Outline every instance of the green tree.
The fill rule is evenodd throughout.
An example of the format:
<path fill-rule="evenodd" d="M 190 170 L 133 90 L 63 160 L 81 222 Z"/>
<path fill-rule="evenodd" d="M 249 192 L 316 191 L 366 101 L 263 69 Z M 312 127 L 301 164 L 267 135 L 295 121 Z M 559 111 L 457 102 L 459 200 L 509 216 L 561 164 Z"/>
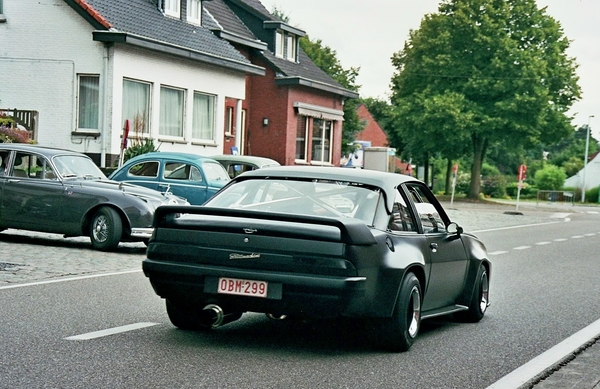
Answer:
<path fill-rule="evenodd" d="M 546 165 L 545 167 L 535 172 L 535 183 L 538 189 L 543 190 L 560 190 L 563 186 L 566 179 L 566 174 L 563 169 L 557 166 L 553 165 Z"/>
<path fill-rule="evenodd" d="M 471 164 L 471 179 L 468 198 L 479 197 L 482 165 L 489 150 L 500 146 L 506 150 L 522 148 L 528 149 L 540 143 L 553 144 L 573 131 L 567 111 L 580 95 L 575 61 L 565 53 L 570 44 L 558 22 L 537 7 L 535 0 L 442 0 L 437 13 L 425 16 L 418 30 L 412 31 L 403 49 L 392 56 L 392 63 L 397 70 L 392 78 L 392 103 L 398 111 L 397 127 L 401 138 L 410 139 L 407 144 L 410 153 L 426 153 L 436 152 L 447 158 L 455 158 L 455 152 L 465 153 L 464 147 L 457 147 L 462 142 L 470 146 Z"/>

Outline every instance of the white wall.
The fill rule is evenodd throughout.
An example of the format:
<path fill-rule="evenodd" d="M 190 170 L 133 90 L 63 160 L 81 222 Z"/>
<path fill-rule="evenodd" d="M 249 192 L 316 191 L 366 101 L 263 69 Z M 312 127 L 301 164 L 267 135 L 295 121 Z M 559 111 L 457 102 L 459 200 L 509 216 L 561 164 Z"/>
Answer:
<path fill-rule="evenodd" d="M 231 72 L 212 66 L 175 57 L 170 57 L 144 50 L 117 44 L 112 62 L 114 74 L 113 82 L 112 117 L 111 126 L 113 130 L 110 139 L 110 146 L 106 151 L 118 155 L 124 123 L 122 116 L 122 89 L 123 77 L 151 83 L 151 115 L 150 131 L 156 145 L 160 147 L 160 151 L 171 151 L 190 152 L 208 156 L 223 153 L 224 118 L 225 102 L 226 97 L 244 99 L 245 93 L 245 75 L 240 72 Z M 183 141 L 171 142 L 158 135 L 159 111 L 159 98 L 161 85 L 184 89 L 186 93 L 185 125 Z M 192 144 L 190 140 L 192 119 L 191 110 L 194 91 L 215 95 L 217 97 L 215 145 L 200 145 Z"/>
<path fill-rule="evenodd" d="M 100 141 L 92 139 L 72 138 L 71 133 L 76 127 L 75 102 L 78 73 L 101 74 L 103 45 L 92 41 L 92 27 L 77 14 L 62 0 L 3 0 L 3 11 L 7 21 L 0 26 L 0 108 L 9 109 L 34 110 L 39 112 L 37 140 L 39 144 L 95 153 L 100 152 Z"/>
<path fill-rule="evenodd" d="M 103 44 L 92 40 L 93 27 L 62 0 L 3 0 L 6 23 L 0 23 L 0 108 L 7 109 L 34 110 L 39 112 L 37 140 L 41 145 L 65 148 L 87 153 L 119 155 L 123 122 L 121 117 L 122 103 L 122 81 L 125 77 L 153 83 L 152 120 L 151 127 L 153 138 L 158 139 L 158 98 L 161 84 L 187 89 L 187 106 L 191 107 L 194 90 L 217 95 L 215 146 L 193 145 L 188 138 L 179 143 L 156 143 L 164 151 L 183 151 L 206 155 L 222 154 L 223 150 L 224 106 L 226 96 L 243 100 L 245 93 L 245 75 L 181 58 L 168 56 L 119 44 L 107 50 Z M 101 137 L 72 136 L 72 132 L 76 131 L 77 76 L 79 74 L 100 74 L 100 91 L 101 107 L 106 84 L 106 111 L 101 113 L 100 125 L 105 137 L 103 150 Z M 190 132 L 192 115 L 186 115 L 186 133 Z M 104 58 L 108 53 L 109 60 L 105 63 Z M 104 71 L 107 75 L 105 85 Z"/>

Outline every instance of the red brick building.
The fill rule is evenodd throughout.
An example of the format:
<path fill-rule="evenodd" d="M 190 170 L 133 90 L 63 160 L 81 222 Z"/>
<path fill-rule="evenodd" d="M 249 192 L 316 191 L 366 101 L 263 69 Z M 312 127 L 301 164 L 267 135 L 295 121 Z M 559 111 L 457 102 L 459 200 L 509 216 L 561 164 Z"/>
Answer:
<path fill-rule="evenodd" d="M 314 64 L 299 46 L 298 42 L 305 32 L 289 25 L 270 14 L 258 0 L 212 0 L 203 4 L 216 23 L 212 29 L 217 36 L 227 40 L 253 64 L 266 68 L 266 76 L 246 76 L 246 99 L 242 101 L 229 100 L 226 109 L 224 153 L 231 153 L 233 146 L 242 154 L 270 157 L 283 165 L 320 165 L 339 166 L 341 155 L 341 141 L 344 99 L 358 98 L 358 94 L 344 88 Z"/>

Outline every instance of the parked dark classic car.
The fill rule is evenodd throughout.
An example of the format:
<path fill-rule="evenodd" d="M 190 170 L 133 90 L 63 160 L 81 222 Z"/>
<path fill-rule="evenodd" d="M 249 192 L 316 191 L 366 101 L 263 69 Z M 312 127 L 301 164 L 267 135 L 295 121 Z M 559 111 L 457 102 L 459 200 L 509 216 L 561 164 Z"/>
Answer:
<path fill-rule="evenodd" d="M 113 180 L 142 186 L 165 193 L 169 192 L 186 199 L 190 204 L 201 205 L 229 182 L 230 178 L 222 165 L 211 158 L 189 153 L 173 152 L 152 152 L 137 156 L 127 161 L 124 165 L 109 176 Z"/>
<path fill-rule="evenodd" d="M 94 248 L 100 250 L 112 250 L 122 241 L 147 241 L 152 233 L 152 222 L 155 210 L 158 206 L 168 204 L 188 204 L 184 200 L 173 196 L 165 196 L 153 190 L 108 180 L 102 172 L 89 157 L 82 153 L 33 145 L 1 143 L 0 150 L 0 231 L 11 228 L 62 234 L 66 236 L 89 236 Z"/>
<path fill-rule="evenodd" d="M 405 351 L 410 348 L 420 328 L 421 320 L 452 313 L 466 321 L 476 322 L 482 319 L 489 304 L 489 281 L 491 266 L 484 243 L 449 220 L 441 205 L 424 183 L 405 175 L 364 170 L 318 167 L 280 167 L 255 170 L 239 176 L 202 207 L 160 206 L 155 215 L 155 232 L 150 241 L 143 269 L 157 294 L 166 299 L 166 309 L 172 323 L 181 329 L 198 330 L 210 329 L 240 318 L 243 312 L 262 312 L 271 318 L 344 316 L 367 319 L 365 327 L 381 347 L 394 351 Z"/>
<path fill-rule="evenodd" d="M 256 156 L 242 155 L 235 154 L 233 155 L 215 155 L 211 157 L 220 163 L 227 171 L 230 177 L 233 178 L 242 173 L 262 168 L 280 166 L 278 162 L 272 159 L 263 157 Z"/>

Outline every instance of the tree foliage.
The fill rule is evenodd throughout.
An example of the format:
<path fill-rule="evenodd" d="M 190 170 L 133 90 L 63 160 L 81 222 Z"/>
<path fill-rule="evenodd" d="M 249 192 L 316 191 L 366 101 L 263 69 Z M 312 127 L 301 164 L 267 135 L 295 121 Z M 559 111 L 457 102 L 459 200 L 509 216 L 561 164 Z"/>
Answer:
<path fill-rule="evenodd" d="M 538 189 L 543 190 L 560 190 L 563 186 L 566 179 L 567 178 L 564 170 L 558 166 L 552 165 L 547 165 L 542 169 L 538 170 L 535 174 L 535 183 Z"/>
<path fill-rule="evenodd" d="M 405 153 L 414 156 L 436 153 L 445 158 L 453 159 L 471 153 L 471 181 L 468 197 L 475 198 L 479 197 L 481 169 L 487 152 L 491 149 L 500 147 L 506 149 L 530 148 L 541 143 L 555 143 L 573 131 L 567 111 L 580 95 L 575 61 L 565 54 L 569 44 L 558 22 L 537 7 L 535 0 L 442 0 L 437 13 L 425 16 L 418 30 L 412 31 L 403 49 L 392 56 L 392 64 L 397 69 L 392 79 L 392 102 L 396 110 L 396 127 L 406 146 Z"/>

